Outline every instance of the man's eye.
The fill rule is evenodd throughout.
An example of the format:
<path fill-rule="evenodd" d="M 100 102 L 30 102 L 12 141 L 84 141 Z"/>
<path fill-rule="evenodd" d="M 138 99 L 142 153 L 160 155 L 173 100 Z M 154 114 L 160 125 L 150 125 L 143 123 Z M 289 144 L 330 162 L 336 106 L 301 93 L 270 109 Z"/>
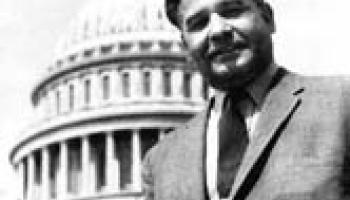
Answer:
<path fill-rule="evenodd" d="M 187 30 L 191 32 L 193 32 L 201 30 L 206 26 L 207 26 L 207 25 L 209 21 L 209 17 L 208 16 L 204 17 L 203 15 L 203 17 L 192 19 L 187 21 Z"/>

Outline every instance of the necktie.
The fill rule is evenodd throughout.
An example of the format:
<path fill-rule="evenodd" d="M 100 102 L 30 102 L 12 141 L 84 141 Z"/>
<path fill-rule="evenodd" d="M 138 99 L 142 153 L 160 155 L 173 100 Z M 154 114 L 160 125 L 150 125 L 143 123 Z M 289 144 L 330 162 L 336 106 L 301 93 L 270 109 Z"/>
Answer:
<path fill-rule="evenodd" d="M 219 122 L 219 156 L 217 180 L 218 182 L 218 190 L 220 198 L 228 197 L 232 186 L 234 182 L 235 177 L 246 149 L 248 143 L 248 139 L 247 130 L 244 118 L 237 107 L 238 101 L 242 100 L 242 94 L 237 94 L 235 95 L 228 95 L 224 101 L 222 113 Z"/>

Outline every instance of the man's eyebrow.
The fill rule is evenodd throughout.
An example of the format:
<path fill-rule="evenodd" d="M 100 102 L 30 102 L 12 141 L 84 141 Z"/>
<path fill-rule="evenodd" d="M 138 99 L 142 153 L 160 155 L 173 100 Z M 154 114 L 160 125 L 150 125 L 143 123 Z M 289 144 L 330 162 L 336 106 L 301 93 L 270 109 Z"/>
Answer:
<path fill-rule="evenodd" d="M 249 5 L 240 0 L 224 0 L 226 1 L 222 1 L 219 5 L 216 6 L 216 10 L 219 11 L 230 9 L 240 9 L 238 10 L 248 9 L 249 7 Z"/>
<path fill-rule="evenodd" d="M 241 0 L 222 0 L 224 1 L 220 2 L 220 6 L 243 6 L 246 4 Z"/>
<path fill-rule="evenodd" d="M 191 24 L 191 22 L 201 17 L 201 16 L 205 16 L 207 13 L 207 11 L 205 10 L 201 10 L 187 17 L 187 19 L 185 21 L 186 25 Z"/>

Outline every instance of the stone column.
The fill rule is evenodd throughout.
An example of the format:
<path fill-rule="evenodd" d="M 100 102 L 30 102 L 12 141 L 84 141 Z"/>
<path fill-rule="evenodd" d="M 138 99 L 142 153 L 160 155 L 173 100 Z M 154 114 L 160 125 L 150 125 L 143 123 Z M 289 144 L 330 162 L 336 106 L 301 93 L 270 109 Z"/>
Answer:
<path fill-rule="evenodd" d="M 183 78 L 184 74 L 182 69 L 178 68 L 175 68 L 171 75 L 171 83 L 173 94 L 172 92 L 172 97 L 178 99 L 182 99 L 184 97 L 183 90 Z"/>
<path fill-rule="evenodd" d="M 157 98 L 161 98 L 163 94 L 163 84 L 162 71 L 160 67 L 161 66 L 155 66 L 155 67 L 151 72 L 151 93 L 152 97 Z"/>
<path fill-rule="evenodd" d="M 118 191 L 119 189 L 119 181 L 120 177 L 119 172 L 119 163 L 116 157 L 115 156 L 115 144 L 113 135 L 113 131 L 111 131 L 106 133 L 106 151 L 105 149 L 106 157 L 106 163 L 105 167 L 106 177 L 106 190 L 109 192 Z"/>
<path fill-rule="evenodd" d="M 59 173 L 57 185 L 57 196 L 59 200 L 65 200 L 68 192 L 67 193 L 68 185 L 68 148 L 67 141 L 62 141 L 60 144 L 59 163 Z"/>
<path fill-rule="evenodd" d="M 54 117 L 56 114 L 56 108 L 55 101 L 56 95 L 55 97 L 55 92 L 51 87 L 48 92 L 48 99 L 47 106 L 48 118 Z"/>
<path fill-rule="evenodd" d="M 96 145 L 92 143 L 96 142 L 94 140 L 90 140 L 89 142 L 90 144 L 89 148 L 90 152 L 89 165 L 88 171 L 89 175 L 88 176 L 89 178 L 87 182 L 89 183 L 88 186 L 88 194 L 92 194 L 96 191 L 97 185 L 96 173 L 97 171 L 98 162 L 100 162 L 100 160 L 98 157 L 96 146 Z M 93 145 L 94 147 L 94 148 L 92 147 Z"/>
<path fill-rule="evenodd" d="M 34 196 L 35 192 L 34 193 L 35 187 L 35 171 L 34 154 L 32 153 L 30 153 L 27 158 L 28 160 L 28 178 L 27 195 L 28 193 L 27 198 L 29 200 L 36 200 Z"/>
<path fill-rule="evenodd" d="M 133 67 L 130 71 L 130 96 L 134 99 L 139 99 L 141 96 L 142 92 L 141 77 L 141 73 L 138 67 L 137 66 L 133 66 Z"/>
<path fill-rule="evenodd" d="M 49 99 L 49 94 L 47 91 L 46 94 L 43 98 L 41 103 L 43 108 L 43 113 L 44 111 L 43 115 L 42 113 L 43 119 L 47 119 L 49 116 L 50 111 L 50 107 L 48 106 L 50 106 L 49 102 L 50 104 Z"/>
<path fill-rule="evenodd" d="M 172 50 L 176 52 L 181 52 L 182 48 L 181 47 L 181 42 L 175 41 L 174 41 L 172 45 Z"/>
<path fill-rule="evenodd" d="M 42 180 L 41 185 L 41 198 L 42 200 L 46 200 L 50 199 L 50 185 L 49 166 L 49 160 L 50 158 L 49 151 L 48 147 L 44 147 L 41 152 L 41 156 L 42 160 L 41 165 L 41 176 Z"/>
<path fill-rule="evenodd" d="M 116 84 L 118 84 L 118 82 L 117 78 L 119 78 L 117 72 L 117 70 L 116 69 L 112 69 L 112 71 L 110 73 L 110 96 L 111 102 L 115 102 L 118 101 L 118 95 L 117 91 L 118 93 L 117 87 L 120 86 Z"/>
<path fill-rule="evenodd" d="M 46 96 L 43 96 L 41 91 L 39 94 L 38 100 L 38 104 L 34 107 L 37 119 L 40 120 L 46 119 L 45 118 L 45 100 Z"/>
<path fill-rule="evenodd" d="M 100 106 L 102 98 L 102 91 L 100 78 L 99 74 L 97 70 L 93 70 L 91 76 L 90 75 L 91 79 L 91 105 L 92 107 L 96 107 Z"/>
<path fill-rule="evenodd" d="M 123 87 L 122 76 L 122 72 L 118 69 L 117 68 L 116 75 L 116 89 L 115 93 L 116 91 L 116 97 L 118 98 L 118 102 L 122 97 L 123 99 Z"/>
<path fill-rule="evenodd" d="M 59 86 L 58 85 L 54 92 L 54 105 L 53 109 L 54 109 L 53 111 L 55 116 L 62 114 L 62 96 L 61 87 Z"/>
<path fill-rule="evenodd" d="M 24 164 L 22 160 L 17 164 L 17 168 L 18 184 L 18 189 L 19 189 L 18 193 L 17 197 L 18 195 L 19 200 L 24 200 L 24 186 L 23 188 L 24 184 Z"/>
<path fill-rule="evenodd" d="M 140 149 L 141 151 L 140 144 L 140 132 L 138 129 L 134 129 L 132 133 L 132 182 L 134 191 L 141 191 L 141 154 Z"/>
<path fill-rule="evenodd" d="M 152 51 L 156 52 L 161 50 L 161 48 L 159 42 L 153 42 L 153 44 L 151 48 Z"/>
<path fill-rule="evenodd" d="M 82 146 L 81 150 L 82 162 L 82 193 L 83 195 L 87 195 L 90 194 L 91 190 L 90 183 L 90 175 L 89 171 L 90 165 L 90 148 L 89 137 L 87 136 L 83 136 L 82 139 Z"/>
<path fill-rule="evenodd" d="M 75 104 L 76 102 L 75 109 L 77 110 L 81 110 L 84 106 L 84 83 L 83 79 L 82 79 L 79 77 L 77 77 L 75 81 L 74 79 L 75 93 Z"/>
<path fill-rule="evenodd" d="M 69 111 L 69 94 L 68 85 L 64 83 L 60 83 L 63 84 L 59 86 L 60 96 L 60 111 L 61 113 L 65 113 Z"/>
<path fill-rule="evenodd" d="M 202 92 L 203 90 L 203 81 L 202 77 L 198 71 L 194 71 L 192 76 L 191 87 L 192 96 L 194 99 L 195 100 L 202 100 L 203 98 Z"/>

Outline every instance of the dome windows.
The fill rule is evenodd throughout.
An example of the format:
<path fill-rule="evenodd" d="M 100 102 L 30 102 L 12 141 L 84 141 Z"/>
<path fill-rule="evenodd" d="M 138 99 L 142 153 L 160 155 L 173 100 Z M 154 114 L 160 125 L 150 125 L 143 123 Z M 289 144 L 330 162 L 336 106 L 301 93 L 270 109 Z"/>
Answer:
<path fill-rule="evenodd" d="M 100 50 L 102 54 L 107 54 L 111 52 L 113 48 L 113 45 L 104 45 L 100 47 Z"/>
<path fill-rule="evenodd" d="M 127 51 L 131 50 L 132 44 L 131 42 L 121 42 L 119 45 L 120 52 L 121 51 Z"/>
<path fill-rule="evenodd" d="M 185 98 L 187 98 L 191 97 L 191 73 L 187 72 L 185 72 L 184 75 L 183 90 L 183 94 Z"/>
<path fill-rule="evenodd" d="M 141 50 L 146 51 L 150 50 L 152 46 L 152 41 L 140 41 L 139 44 Z"/>
<path fill-rule="evenodd" d="M 92 49 L 86 49 L 85 51 L 84 49 L 83 56 L 86 57 L 91 57 L 93 54 L 94 50 Z"/>
<path fill-rule="evenodd" d="M 163 74 L 163 95 L 166 97 L 170 97 L 172 92 L 171 81 L 171 75 L 170 71 L 164 71 Z"/>
<path fill-rule="evenodd" d="M 77 55 L 73 54 L 71 55 L 69 55 L 68 58 L 69 62 L 73 62 L 77 59 Z"/>
<path fill-rule="evenodd" d="M 105 101 L 106 100 L 110 99 L 110 77 L 108 75 L 104 75 L 106 76 L 103 76 L 102 81 L 102 97 Z"/>
<path fill-rule="evenodd" d="M 124 72 L 122 75 L 122 93 L 123 97 L 130 97 L 130 76 L 128 72 Z"/>
<path fill-rule="evenodd" d="M 56 99 L 55 103 L 56 101 L 56 113 L 57 115 L 60 114 L 61 108 L 61 94 L 59 90 L 57 90 L 55 94 L 55 99 L 56 97 L 55 101 Z"/>
<path fill-rule="evenodd" d="M 194 72 L 186 65 L 174 65 L 174 63 L 168 63 L 163 65 L 153 66 L 156 64 L 148 61 L 144 63 L 116 65 L 108 65 L 103 70 L 85 69 L 74 77 L 69 77 L 70 82 L 65 81 L 68 77 L 63 77 L 62 80 L 57 80 L 55 85 L 52 89 L 44 88 L 48 93 L 39 97 L 37 108 L 39 113 L 40 119 L 47 119 L 59 115 L 77 111 L 111 107 L 116 104 L 131 102 L 144 102 L 159 101 L 161 98 L 168 102 L 187 101 L 202 101 L 208 98 L 208 89 L 207 85 L 202 79 L 199 72 Z"/>
<path fill-rule="evenodd" d="M 73 110 L 75 105 L 74 106 L 75 101 L 74 103 L 75 99 L 75 90 L 74 85 L 70 84 L 72 85 L 69 85 L 69 110 L 71 111 Z"/>
<path fill-rule="evenodd" d="M 91 81 L 90 79 L 86 79 L 84 82 L 84 101 L 85 105 L 90 105 L 91 101 Z"/>
<path fill-rule="evenodd" d="M 81 156 L 82 142 L 77 138 L 73 139 L 68 141 L 70 142 L 67 142 L 68 150 L 68 189 L 68 193 L 71 194 L 78 194 L 81 189 L 81 188 L 78 187 L 82 185 L 80 181 L 81 179 L 82 163 L 81 159 L 82 155 Z"/>
<path fill-rule="evenodd" d="M 58 61 L 57 59 L 56 65 L 58 68 L 62 67 L 63 63 L 63 61 L 59 59 Z"/>
<path fill-rule="evenodd" d="M 151 73 L 149 71 L 145 71 L 144 73 L 143 71 L 143 92 L 144 96 L 149 97 L 151 94 Z"/>
<path fill-rule="evenodd" d="M 159 41 L 159 45 L 162 50 L 166 50 L 167 51 L 171 50 L 172 42 L 170 41 Z"/>

